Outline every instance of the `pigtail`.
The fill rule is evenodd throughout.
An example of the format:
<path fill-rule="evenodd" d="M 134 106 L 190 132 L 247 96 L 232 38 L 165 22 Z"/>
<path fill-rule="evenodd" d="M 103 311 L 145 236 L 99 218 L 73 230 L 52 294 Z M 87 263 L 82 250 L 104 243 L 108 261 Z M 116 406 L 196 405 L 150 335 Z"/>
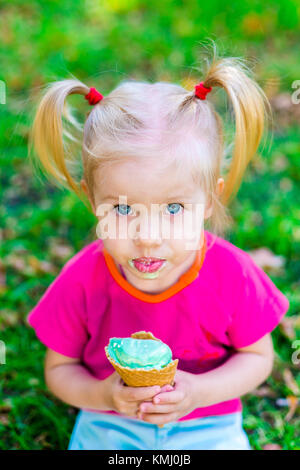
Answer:
<path fill-rule="evenodd" d="M 250 160 L 254 157 L 264 132 L 268 123 L 268 117 L 272 122 L 272 115 L 270 103 L 264 92 L 251 76 L 251 72 L 241 58 L 217 58 L 216 51 L 214 47 L 214 56 L 211 62 L 208 66 L 203 83 L 205 87 L 221 87 L 225 90 L 233 108 L 235 120 L 235 134 L 233 154 L 225 182 L 223 193 L 220 198 L 221 202 L 226 206 L 229 200 L 236 194 L 241 184 L 243 175 Z"/>
<path fill-rule="evenodd" d="M 81 82 L 75 79 L 68 79 L 52 83 L 47 86 L 47 90 L 42 99 L 38 107 L 33 124 L 29 140 L 29 154 L 32 158 L 32 151 L 33 147 L 37 156 L 37 163 L 42 165 L 49 176 L 53 177 L 55 181 L 74 190 L 77 195 L 82 197 L 82 192 L 79 185 L 76 183 L 69 170 L 74 164 L 75 156 L 66 143 L 64 136 L 68 137 L 71 142 L 76 142 L 76 139 L 70 132 L 63 128 L 62 116 L 64 116 L 68 122 L 80 130 L 80 125 L 72 115 L 66 106 L 65 101 L 68 95 L 77 94 L 85 95 L 89 92 L 89 88 Z M 35 163 L 34 158 L 31 162 Z"/>

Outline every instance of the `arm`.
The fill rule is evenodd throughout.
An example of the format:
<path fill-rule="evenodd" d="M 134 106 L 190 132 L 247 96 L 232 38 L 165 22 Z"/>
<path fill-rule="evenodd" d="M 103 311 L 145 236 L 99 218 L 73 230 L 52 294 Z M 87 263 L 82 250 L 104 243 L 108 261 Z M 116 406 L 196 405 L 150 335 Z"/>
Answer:
<path fill-rule="evenodd" d="M 256 342 L 246 347 L 237 349 L 235 354 L 228 359 L 224 364 L 213 370 L 197 375 L 197 390 L 199 390 L 199 407 L 208 406 L 242 396 L 250 392 L 266 380 L 272 371 L 274 356 L 273 346 L 271 336 L 272 335 L 268 334 Z"/>
<path fill-rule="evenodd" d="M 207 407 L 225 401 L 237 398 L 249 392 L 255 388 L 266 379 L 272 370 L 273 358 L 273 350 L 272 341 L 269 333 L 255 343 L 247 347 L 237 349 L 235 354 L 228 359 L 226 363 L 213 370 L 200 374 L 195 374 L 178 370 L 176 371 L 175 380 L 175 389 L 166 393 L 160 393 L 153 399 L 152 403 L 140 403 L 138 417 L 148 422 L 156 424 L 164 424 L 178 419 L 188 414 L 196 408 Z"/>
<path fill-rule="evenodd" d="M 112 410 L 108 407 L 103 381 L 97 379 L 80 363 L 80 359 L 68 357 L 60 354 L 48 348 L 46 354 L 44 371 L 46 384 L 52 393 L 66 403 L 79 408 L 86 408 L 106 410 Z"/>
<path fill-rule="evenodd" d="M 45 362 L 45 380 L 48 387 L 52 393 L 63 401 L 75 407 L 107 411 L 113 411 L 130 416 L 135 416 L 140 402 L 151 399 L 160 391 L 154 386 L 137 387 L 123 386 L 124 382 L 116 371 L 105 379 L 101 380 L 96 378 L 81 364 L 79 359 L 65 356 L 58 353 L 48 348 L 46 355 Z M 165 391 L 165 387 L 161 387 L 161 391 Z"/>

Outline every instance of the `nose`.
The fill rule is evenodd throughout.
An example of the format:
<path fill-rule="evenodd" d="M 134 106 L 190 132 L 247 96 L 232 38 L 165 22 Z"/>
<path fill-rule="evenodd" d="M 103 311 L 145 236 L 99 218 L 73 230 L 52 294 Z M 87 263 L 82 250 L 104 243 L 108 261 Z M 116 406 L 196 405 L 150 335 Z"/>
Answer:
<path fill-rule="evenodd" d="M 141 247 L 150 248 L 159 246 L 162 242 L 160 222 L 159 221 L 159 217 L 155 216 L 151 217 L 147 214 L 139 218 L 139 222 L 136 227 L 134 235 L 134 241 L 137 246 Z"/>

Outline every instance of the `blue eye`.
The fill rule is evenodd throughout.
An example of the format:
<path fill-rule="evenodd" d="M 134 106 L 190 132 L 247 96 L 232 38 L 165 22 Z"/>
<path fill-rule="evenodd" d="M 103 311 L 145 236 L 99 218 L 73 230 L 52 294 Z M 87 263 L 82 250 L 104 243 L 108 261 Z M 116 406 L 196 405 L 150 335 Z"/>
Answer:
<path fill-rule="evenodd" d="M 123 204 L 119 204 L 114 206 L 114 209 L 118 209 L 115 211 L 120 215 L 128 215 L 131 210 L 131 207 L 129 205 Z"/>
<path fill-rule="evenodd" d="M 185 207 L 182 204 L 178 203 L 171 203 L 167 205 L 167 208 L 169 212 L 171 215 L 175 215 L 179 213 L 181 208 L 183 209 Z"/>

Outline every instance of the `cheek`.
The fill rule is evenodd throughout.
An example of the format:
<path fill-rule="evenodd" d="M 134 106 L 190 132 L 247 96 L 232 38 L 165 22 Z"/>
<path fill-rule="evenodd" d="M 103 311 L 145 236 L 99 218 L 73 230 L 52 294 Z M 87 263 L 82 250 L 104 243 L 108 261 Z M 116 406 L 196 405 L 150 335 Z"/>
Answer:
<path fill-rule="evenodd" d="M 173 252 L 178 254 L 182 253 L 184 258 L 189 250 L 193 250 L 198 249 L 199 242 L 203 228 L 203 219 L 200 218 L 197 223 L 197 219 L 190 216 L 185 218 L 181 217 L 177 217 L 172 221 L 170 225 L 171 229 L 169 238 L 168 236 L 163 237 L 173 248 Z"/>
<path fill-rule="evenodd" d="M 190 239 L 193 240 L 199 236 L 203 227 L 204 217 L 204 209 L 202 205 L 196 210 L 186 211 L 184 214 L 173 217 L 170 221 L 169 228 L 170 226 L 172 237 L 181 240 L 186 240 Z"/>
<path fill-rule="evenodd" d="M 126 240 L 115 240 L 107 239 L 103 241 L 104 248 L 111 254 L 112 258 L 113 257 L 121 262 L 123 262 L 123 257 L 126 261 L 128 257 L 130 257 L 131 250 L 130 249 L 130 241 Z"/>
<path fill-rule="evenodd" d="M 128 217 L 117 216 L 114 212 L 110 211 L 104 215 L 98 216 L 98 221 L 96 230 L 97 236 L 103 240 L 130 240 L 129 228 L 131 219 Z"/>
<path fill-rule="evenodd" d="M 180 241 L 184 238 L 184 219 L 183 215 L 179 214 L 179 215 L 170 216 L 166 215 L 160 218 L 159 226 L 163 240 Z"/>
<path fill-rule="evenodd" d="M 169 245 L 169 250 L 172 254 L 173 261 L 177 264 L 178 263 L 180 263 L 184 261 L 188 253 L 185 248 L 185 240 L 166 240 L 165 242 Z"/>

